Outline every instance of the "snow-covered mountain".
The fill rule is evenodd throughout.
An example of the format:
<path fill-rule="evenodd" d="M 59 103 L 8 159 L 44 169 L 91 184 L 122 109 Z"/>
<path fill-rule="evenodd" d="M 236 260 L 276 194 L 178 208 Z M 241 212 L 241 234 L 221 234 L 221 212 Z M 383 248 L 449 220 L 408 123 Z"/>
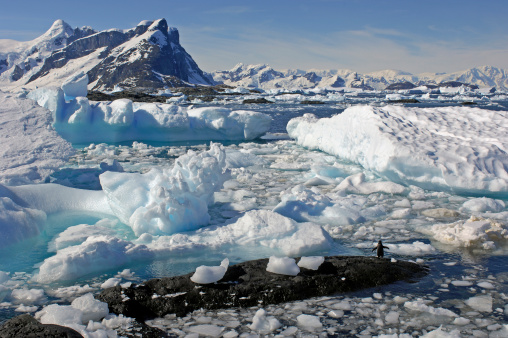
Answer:
<path fill-rule="evenodd" d="M 80 71 L 87 72 L 90 82 L 89 89 L 98 90 L 110 90 L 117 86 L 128 89 L 133 88 L 151 90 L 164 87 L 185 86 L 191 84 L 214 85 L 213 79 L 203 72 L 180 44 L 178 29 L 169 28 L 165 19 L 153 21 L 143 21 L 133 28 L 128 30 L 112 29 L 98 32 L 89 27 L 78 28 L 74 29 L 62 20 L 57 20 L 46 33 L 32 41 L 20 42 L 9 40 L 0 40 L 0 86 L 12 89 L 24 87 L 31 88 L 36 86 L 59 85 L 68 77 Z"/>
<path fill-rule="evenodd" d="M 415 86 L 430 85 L 438 85 L 442 83 L 453 81 L 460 82 L 480 87 L 495 87 L 502 90 L 508 90 L 508 70 L 487 66 L 478 67 L 459 72 L 449 73 L 424 73 L 415 75 L 410 73 L 396 70 L 386 70 L 362 74 L 347 69 L 333 70 L 289 70 L 277 71 L 267 65 L 245 65 L 240 63 L 228 71 L 217 71 L 212 73 L 214 80 L 218 82 L 237 87 L 253 87 L 265 89 L 290 89 L 299 88 L 306 89 L 318 87 L 347 87 L 369 89 L 383 90 L 391 84 L 409 82 Z"/>

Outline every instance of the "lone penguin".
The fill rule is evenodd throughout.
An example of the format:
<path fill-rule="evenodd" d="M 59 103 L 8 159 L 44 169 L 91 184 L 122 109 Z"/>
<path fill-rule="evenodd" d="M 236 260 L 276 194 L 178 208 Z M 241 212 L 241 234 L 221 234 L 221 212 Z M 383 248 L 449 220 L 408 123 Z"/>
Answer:
<path fill-rule="evenodd" d="M 389 248 L 383 245 L 381 240 L 379 240 L 377 246 L 372 249 L 372 251 L 377 250 L 377 257 L 379 258 L 383 258 L 384 256 L 384 248 L 389 249 Z"/>

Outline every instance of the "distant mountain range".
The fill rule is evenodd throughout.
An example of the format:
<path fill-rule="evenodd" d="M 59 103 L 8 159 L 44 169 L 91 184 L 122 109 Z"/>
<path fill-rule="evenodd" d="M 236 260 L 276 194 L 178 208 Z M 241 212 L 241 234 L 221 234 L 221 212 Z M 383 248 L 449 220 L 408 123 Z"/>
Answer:
<path fill-rule="evenodd" d="M 296 88 L 309 89 L 317 87 L 341 87 L 362 88 L 367 90 L 402 89 L 409 89 L 420 86 L 454 86 L 462 84 L 479 87 L 494 87 L 504 91 L 508 90 L 508 70 L 487 66 L 479 67 L 453 73 L 424 73 L 415 75 L 405 72 L 394 70 L 386 70 L 363 74 L 358 73 L 351 70 L 289 70 L 277 71 L 267 65 L 245 65 L 240 63 L 228 71 L 217 71 L 212 73 L 213 79 L 217 82 L 236 87 L 271 89 L 279 88 L 286 89 Z M 393 84 L 400 84 L 399 86 Z"/>
<path fill-rule="evenodd" d="M 362 88 L 367 90 L 404 89 L 421 86 L 458 85 L 462 83 L 479 87 L 495 87 L 499 90 L 508 91 L 508 70 L 487 66 L 479 67 L 453 73 L 424 73 L 415 75 L 397 70 L 387 70 L 363 74 L 348 70 L 275 70 L 267 65 L 249 65 L 239 64 L 229 71 L 216 71 L 210 74 L 204 73 L 180 44 L 178 29 L 168 27 L 165 18 L 153 21 L 142 21 L 136 27 L 126 30 L 112 29 L 98 32 L 89 27 L 73 28 L 61 20 L 56 20 L 47 32 L 34 40 L 26 42 L 10 40 L 0 40 L 0 89 L 13 90 L 49 86 L 58 86 L 69 77 L 79 72 L 87 72 L 89 80 L 89 90 L 100 91 L 109 91 L 119 88 L 149 92 L 164 88 L 222 84 L 238 87 L 268 89 L 309 89 L 319 87 L 343 87 Z"/>
<path fill-rule="evenodd" d="M 178 29 L 169 28 L 165 19 L 154 21 L 143 21 L 133 28 L 128 30 L 112 29 L 98 32 L 89 27 L 72 29 L 68 24 L 61 20 L 55 21 L 49 30 L 37 39 L 26 42 L 20 42 L 9 40 L 0 40 L 0 87 L 16 88 L 61 84 L 67 77 L 81 71 L 87 72 L 89 79 L 89 89 L 100 91 L 112 90 L 117 86 L 127 89 L 152 90 L 167 87 L 195 85 L 214 85 L 213 79 L 204 73 L 180 44 Z"/>

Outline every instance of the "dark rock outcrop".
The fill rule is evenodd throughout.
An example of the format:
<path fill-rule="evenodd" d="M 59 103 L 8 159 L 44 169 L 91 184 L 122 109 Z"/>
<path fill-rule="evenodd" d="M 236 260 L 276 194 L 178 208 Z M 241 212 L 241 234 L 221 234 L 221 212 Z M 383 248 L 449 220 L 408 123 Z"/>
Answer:
<path fill-rule="evenodd" d="M 62 326 L 50 324 L 42 324 L 28 314 L 24 314 L 9 320 L 0 326 L 0 338 L 16 338 L 20 337 L 27 338 L 54 337 L 59 338 L 78 338 L 83 337 L 80 333 L 70 328 Z M 142 322 L 132 321 L 130 326 L 127 328 L 117 328 L 116 331 L 120 336 L 129 338 L 142 337 L 151 338 L 168 337 L 168 335 L 163 331 L 157 328 L 149 326 Z"/>
<path fill-rule="evenodd" d="M 107 289 L 95 297 L 108 303 L 110 311 L 141 320 L 162 316 L 172 313 L 183 316 L 190 312 L 201 308 L 208 309 L 217 309 L 233 307 L 249 307 L 261 304 L 275 304 L 352 291 L 389 284 L 398 281 L 412 281 L 426 274 L 426 267 L 413 263 L 400 261 L 392 262 L 387 259 L 380 259 L 373 257 L 356 257 L 339 256 L 335 257 L 327 257 L 317 271 L 302 268 L 298 276 L 288 276 L 271 273 L 266 271 L 268 259 L 255 260 L 230 266 L 223 279 L 214 284 L 200 285 L 195 284 L 190 280 L 191 274 L 181 276 L 155 279 L 127 288 L 116 287 Z"/>
<path fill-rule="evenodd" d="M 439 83 L 439 87 L 450 87 L 455 88 L 463 86 L 468 87 L 471 89 L 477 89 L 479 88 L 477 85 L 469 84 L 457 81 L 448 81 L 444 82 Z"/>
<path fill-rule="evenodd" d="M 257 98 L 255 99 L 247 99 L 243 100 L 243 104 L 260 104 L 271 103 L 275 103 L 264 98 Z"/>
<path fill-rule="evenodd" d="M 41 324 L 34 318 L 28 314 L 24 314 L 9 320 L 0 327 L 0 338 L 12 338 L 16 337 L 37 338 L 44 337 L 79 338 L 84 337 L 79 333 L 71 328 L 48 324 Z"/>
<path fill-rule="evenodd" d="M 407 82 L 403 82 L 395 83 L 391 84 L 386 87 L 385 90 L 407 90 L 412 89 L 416 87 L 413 83 L 409 82 L 405 81 Z"/>

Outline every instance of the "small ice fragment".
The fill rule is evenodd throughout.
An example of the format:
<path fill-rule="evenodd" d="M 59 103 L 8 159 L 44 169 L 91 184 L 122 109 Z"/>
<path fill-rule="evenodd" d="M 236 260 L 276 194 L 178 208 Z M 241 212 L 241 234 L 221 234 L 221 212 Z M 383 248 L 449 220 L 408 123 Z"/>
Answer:
<path fill-rule="evenodd" d="M 488 282 L 481 282 L 477 284 L 478 286 L 483 288 L 486 289 L 494 289 L 494 285 L 492 283 Z"/>
<path fill-rule="evenodd" d="M 311 315 L 302 314 L 297 317 L 297 321 L 299 326 L 305 328 L 309 330 L 321 330 L 323 326 L 321 322 L 320 321 L 319 317 Z"/>
<path fill-rule="evenodd" d="M 226 272 L 229 265 L 229 259 L 225 258 L 219 266 L 199 266 L 193 275 L 190 279 L 195 283 L 200 284 L 207 284 L 214 283 L 218 281 L 223 278 Z"/>
<path fill-rule="evenodd" d="M 287 257 L 280 257 L 270 256 L 266 271 L 278 274 L 288 275 L 292 276 L 296 276 L 300 272 L 300 268 L 296 264 L 295 259 Z"/>
<path fill-rule="evenodd" d="M 324 257 L 322 256 L 310 256 L 308 257 L 301 257 L 300 261 L 298 262 L 298 266 L 302 268 L 304 268 L 312 270 L 318 270 L 318 269 L 324 261 Z"/>
<path fill-rule="evenodd" d="M 482 312 L 492 312 L 493 306 L 493 300 L 491 295 L 482 295 L 480 296 L 472 297 L 465 301 L 466 304 L 475 310 Z"/>
<path fill-rule="evenodd" d="M 121 283 L 121 279 L 117 278 L 110 278 L 107 280 L 102 284 L 101 283 L 101 288 L 105 289 L 108 288 L 116 286 Z"/>
<path fill-rule="evenodd" d="M 252 323 L 249 327 L 250 329 L 255 331 L 268 333 L 273 331 L 281 327 L 282 325 L 275 317 L 271 316 L 267 316 L 267 312 L 263 309 L 259 309 L 253 318 Z"/>

